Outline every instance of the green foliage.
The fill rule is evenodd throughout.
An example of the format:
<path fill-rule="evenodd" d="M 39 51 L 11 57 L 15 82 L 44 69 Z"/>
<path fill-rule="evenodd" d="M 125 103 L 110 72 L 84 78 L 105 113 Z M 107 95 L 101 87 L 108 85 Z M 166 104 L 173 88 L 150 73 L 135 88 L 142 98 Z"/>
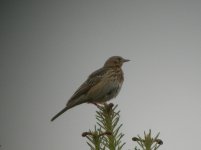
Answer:
<path fill-rule="evenodd" d="M 105 147 L 103 143 L 104 143 L 103 136 L 108 133 L 102 133 L 102 132 L 101 130 L 97 130 L 96 125 L 94 131 L 89 130 L 89 132 L 84 132 L 82 135 L 82 136 L 87 138 L 88 139 L 87 143 L 89 146 L 91 150 L 105 150 Z"/>
<path fill-rule="evenodd" d="M 90 146 L 91 150 L 122 150 L 123 147 L 125 143 L 124 143 L 121 141 L 124 135 L 123 133 L 120 133 L 120 129 L 122 126 L 122 124 L 119 124 L 119 113 L 121 112 L 116 110 L 117 106 L 118 105 L 114 106 L 114 105 L 110 103 L 111 104 L 104 104 L 104 106 L 97 106 L 99 110 L 97 111 L 96 112 L 96 117 L 98 129 L 97 129 L 96 125 L 94 131 L 84 132 L 89 134 L 86 135 L 86 136 L 88 140 L 87 144 Z"/>
<path fill-rule="evenodd" d="M 153 138 L 152 139 L 151 130 L 149 130 L 149 133 L 145 133 L 144 131 L 144 138 L 142 138 L 138 135 L 137 137 L 133 137 L 132 140 L 137 142 L 137 143 L 141 148 L 143 150 L 157 150 L 163 143 L 164 142 L 160 139 L 158 139 L 160 133 L 159 133 Z M 135 148 L 135 149 L 136 150 L 141 150 L 136 147 Z"/>
<path fill-rule="evenodd" d="M 120 115 L 120 111 L 117 111 L 117 105 L 114 106 L 111 102 L 110 104 L 105 104 L 102 106 L 97 105 L 98 109 L 98 111 L 96 111 L 96 117 L 97 123 L 95 126 L 94 131 L 89 130 L 88 132 L 83 132 L 82 136 L 87 138 L 87 143 L 89 146 L 91 150 L 122 150 L 122 149 L 126 142 L 122 142 L 122 137 L 123 139 L 124 134 L 120 132 L 121 126 L 122 128 L 122 124 L 119 124 Z M 163 144 L 162 140 L 158 139 L 159 135 L 159 133 L 153 138 L 151 134 L 151 130 L 149 130 L 149 133 L 144 132 L 144 137 L 142 138 L 138 135 L 137 137 L 133 137 L 132 140 L 136 142 L 140 148 L 140 149 L 136 146 L 133 150 L 156 150 Z"/>

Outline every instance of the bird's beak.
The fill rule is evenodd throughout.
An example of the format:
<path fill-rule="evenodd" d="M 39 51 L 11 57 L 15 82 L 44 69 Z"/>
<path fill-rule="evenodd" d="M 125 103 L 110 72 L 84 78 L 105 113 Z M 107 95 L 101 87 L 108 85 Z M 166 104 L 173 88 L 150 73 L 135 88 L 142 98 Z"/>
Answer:
<path fill-rule="evenodd" d="M 131 60 L 128 59 L 123 59 L 123 62 L 127 62 Z"/>

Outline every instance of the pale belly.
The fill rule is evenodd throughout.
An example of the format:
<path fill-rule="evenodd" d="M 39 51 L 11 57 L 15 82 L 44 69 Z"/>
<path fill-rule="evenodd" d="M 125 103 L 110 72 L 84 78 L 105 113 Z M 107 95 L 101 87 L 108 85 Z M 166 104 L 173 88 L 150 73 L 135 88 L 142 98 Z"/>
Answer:
<path fill-rule="evenodd" d="M 102 79 L 101 82 L 100 82 L 88 91 L 87 96 L 88 101 L 90 101 L 96 103 L 102 103 L 110 100 L 116 97 L 120 91 L 122 86 L 123 81 L 123 77 L 121 75 L 117 74 L 118 75 L 110 73 L 109 71 L 105 78 Z"/>

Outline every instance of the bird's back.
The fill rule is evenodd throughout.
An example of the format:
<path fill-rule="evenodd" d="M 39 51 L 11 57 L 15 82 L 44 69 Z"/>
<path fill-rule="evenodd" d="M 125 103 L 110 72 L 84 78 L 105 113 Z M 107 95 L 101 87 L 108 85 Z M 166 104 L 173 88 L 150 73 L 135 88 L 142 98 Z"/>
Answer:
<path fill-rule="evenodd" d="M 115 97 L 116 97 L 120 90 L 124 79 L 122 70 L 120 69 L 122 68 L 108 67 L 102 67 L 91 74 L 88 78 L 78 89 L 73 95 L 70 99 L 67 104 L 67 106 L 73 106 L 78 105 L 82 103 L 89 102 L 95 103 L 108 101 L 109 100 Z"/>

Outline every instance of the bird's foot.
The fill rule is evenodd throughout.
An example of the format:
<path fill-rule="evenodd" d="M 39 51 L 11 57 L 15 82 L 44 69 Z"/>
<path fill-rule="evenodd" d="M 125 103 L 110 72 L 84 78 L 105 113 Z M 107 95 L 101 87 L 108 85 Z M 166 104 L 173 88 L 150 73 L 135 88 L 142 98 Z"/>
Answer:
<path fill-rule="evenodd" d="M 103 103 L 98 102 L 100 103 L 92 102 L 92 104 L 93 104 L 97 107 L 99 108 L 104 106 L 106 103 L 103 102 Z"/>

